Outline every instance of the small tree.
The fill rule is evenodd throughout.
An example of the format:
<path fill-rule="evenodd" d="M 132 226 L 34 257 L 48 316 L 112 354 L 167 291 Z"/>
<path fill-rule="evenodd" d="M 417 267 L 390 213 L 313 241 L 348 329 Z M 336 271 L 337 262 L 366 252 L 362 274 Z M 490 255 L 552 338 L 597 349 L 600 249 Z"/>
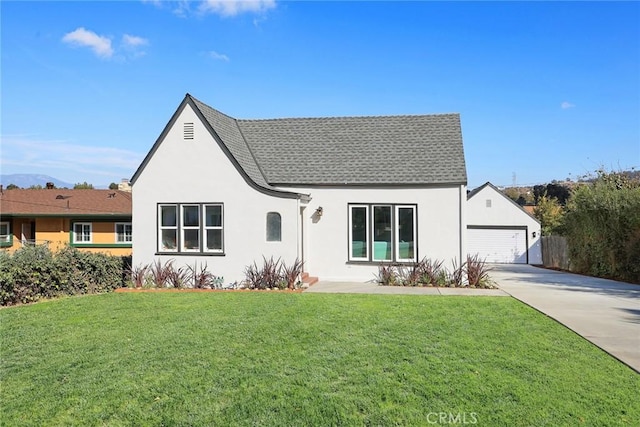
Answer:
<path fill-rule="evenodd" d="M 545 235 L 549 235 L 557 233 L 560 229 L 563 223 L 564 211 L 557 198 L 547 196 L 546 193 L 539 197 L 538 202 L 534 209 L 534 216 L 541 222 L 542 234 Z"/>
<path fill-rule="evenodd" d="M 118 188 L 119 188 L 117 183 L 111 182 L 113 183 L 110 183 L 108 188 L 112 190 L 118 190 Z"/>
<path fill-rule="evenodd" d="M 18 189 L 20 189 L 20 187 L 12 183 L 11 183 L 7 186 L 7 190 Z"/>
<path fill-rule="evenodd" d="M 94 189 L 94 187 L 93 185 L 88 183 L 86 181 L 82 183 L 76 183 L 73 188 L 76 189 Z"/>

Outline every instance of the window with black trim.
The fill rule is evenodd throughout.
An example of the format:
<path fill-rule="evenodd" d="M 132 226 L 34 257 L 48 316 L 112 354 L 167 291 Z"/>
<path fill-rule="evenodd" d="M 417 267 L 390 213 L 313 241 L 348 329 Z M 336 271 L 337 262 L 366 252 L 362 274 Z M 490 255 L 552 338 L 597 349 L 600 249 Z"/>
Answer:
<path fill-rule="evenodd" d="M 417 258 L 417 224 L 416 205 L 384 204 L 349 204 L 349 261 L 378 262 L 415 262 Z"/>
<path fill-rule="evenodd" d="M 211 203 L 177 203 L 173 204 L 158 204 L 158 252 L 194 253 L 223 253 L 223 205 Z"/>
<path fill-rule="evenodd" d="M 281 215 L 277 212 L 268 212 L 266 219 L 266 240 L 269 242 L 281 242 Z"/>

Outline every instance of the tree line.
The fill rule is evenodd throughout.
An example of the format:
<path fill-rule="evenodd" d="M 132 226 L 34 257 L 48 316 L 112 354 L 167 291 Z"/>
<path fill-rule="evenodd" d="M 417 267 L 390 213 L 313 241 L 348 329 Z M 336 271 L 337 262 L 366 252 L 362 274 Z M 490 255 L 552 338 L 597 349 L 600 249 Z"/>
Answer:
<path fill-rule="evenodd" d="M 640 283 L 640 175 L 634 172 L 609 172 L 600 168 L 592 175 L 569 188 L 558 191 L 549 191 L 550 187 L 542 188 L 534 196 L 537 202 L 533 214 L 541 223 L 543 235 L 560 235 L 566 237 L 569 249 L 569 255 L 572 271 L 600 277 L 604 277 Z"/>

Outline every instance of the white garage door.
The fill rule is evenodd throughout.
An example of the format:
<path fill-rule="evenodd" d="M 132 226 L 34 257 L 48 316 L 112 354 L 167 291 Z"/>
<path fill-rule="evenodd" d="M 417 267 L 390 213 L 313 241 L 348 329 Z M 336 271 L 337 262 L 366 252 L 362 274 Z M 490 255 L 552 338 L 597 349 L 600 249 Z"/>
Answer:
<path fill-rule="evenodd" d="M 471 228 L 467 230 L 467 240 L 468 252 L 470 255 L 479 254 L 480 258 L 492 263 L 518 263 L 527 264 L 526 229 L 501 229 L 479 228 Z"/>

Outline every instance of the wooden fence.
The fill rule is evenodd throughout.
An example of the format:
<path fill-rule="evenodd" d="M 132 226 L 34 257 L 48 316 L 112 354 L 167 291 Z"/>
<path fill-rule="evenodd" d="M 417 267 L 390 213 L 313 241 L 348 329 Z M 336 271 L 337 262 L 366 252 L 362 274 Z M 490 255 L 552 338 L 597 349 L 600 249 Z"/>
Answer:
<path fill-rule="evenodd" d="M 566 270 L 570 270 L 570 264 L 567 240 L 564 236 L 550 235 L 552 236 L 545 236 L 541 237 L 543 265 L 546 267 L 556 268 Z"/>

